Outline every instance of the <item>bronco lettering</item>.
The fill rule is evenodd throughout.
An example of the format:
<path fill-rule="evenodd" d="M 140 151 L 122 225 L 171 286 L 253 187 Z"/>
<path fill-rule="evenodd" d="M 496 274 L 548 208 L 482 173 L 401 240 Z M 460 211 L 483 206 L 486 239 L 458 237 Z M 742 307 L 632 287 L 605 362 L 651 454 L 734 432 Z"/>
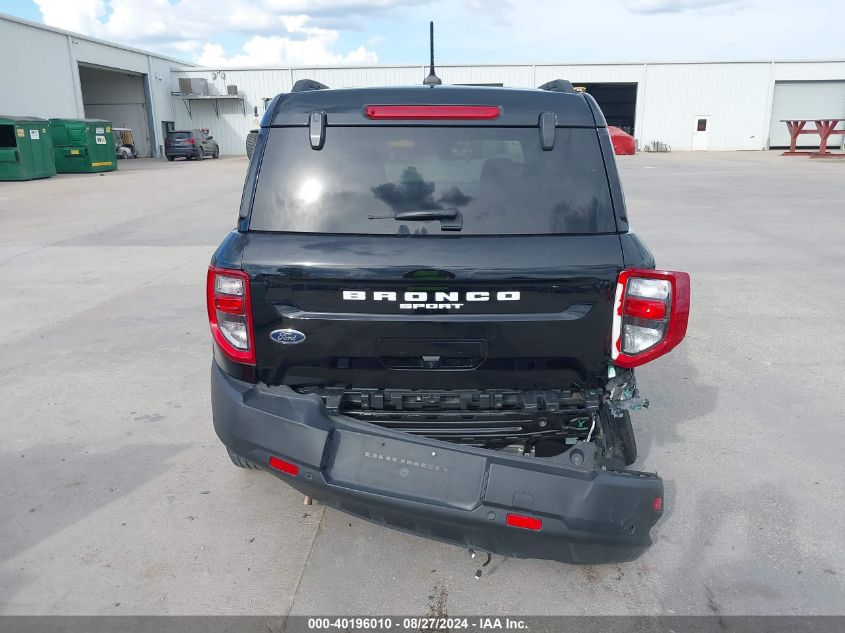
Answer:
<path fill-rule="evenodd" d="M 459 310 L 468 302 L 509 301 L 520 301 L 520 291 L 500 291 L 493 293 L 488 291 L 446 292 L 407 291 L 403 293 L 392 291 L 376 291 L 370 292 L 363 290 L 343 290 L 342 295 L 343 300 L 350 301 L 364 301 L 369 299 L 375 301 L 400 302 L 399 309 Z M 460 300 L 463 294 L 463 302 Z"/>

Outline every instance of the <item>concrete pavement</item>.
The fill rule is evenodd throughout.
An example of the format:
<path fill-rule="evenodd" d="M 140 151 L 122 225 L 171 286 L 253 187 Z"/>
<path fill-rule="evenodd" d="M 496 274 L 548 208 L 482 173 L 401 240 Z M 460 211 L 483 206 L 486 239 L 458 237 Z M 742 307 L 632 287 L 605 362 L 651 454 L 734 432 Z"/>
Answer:
<path fill-rule="evenodd" d="M 2 442 L 0 457 L 0 613 L 13 614 L 650 614 L 845 614 L 845 507 L 840 479 L 845 386 L 842 273 L 845 268 L 845 222 L 841 214 L 845 163 L 781 157 L 768 153 L 676 153 L 619 158 L 632 223 L 665 268 L 688 270 L 694 279 L 690 330 L 682 347 L 638 372 L 641 389 L 653 406 L 634 416 L 642 470 L 658 470 L 667 482 L 666 515 L 653 532 L 655 544 L 641 559 L 628 564 L 584 567 L 494 557 L 480 581 L 472 579 L 478 565 L 462 549 L 394 532 L 319 506 L 303 506 L 301 497 L 269 475 L 233 468 L 212 429 L 208 392 L 210 345 L 204 302 L 204 277 L 210 254 L 234 222 L 247 163 L 242 159 L 195 162 L 123 161 L 117 173 L 60 177 L 25 183 L 0 183 L 0 386 Z"/>

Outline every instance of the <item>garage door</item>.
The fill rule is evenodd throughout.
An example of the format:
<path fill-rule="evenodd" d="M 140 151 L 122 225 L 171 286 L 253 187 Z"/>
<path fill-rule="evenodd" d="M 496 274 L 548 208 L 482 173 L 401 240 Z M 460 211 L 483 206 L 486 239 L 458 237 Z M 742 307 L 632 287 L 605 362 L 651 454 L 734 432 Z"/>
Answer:
<path fill-rule="evenodd" d="M 790 138 L 784 119 L 845 118 L 845 81 L 788 81 L 790 82 L 775 82 L 769 138 L 769 147 L 789 147 Z M 818 147 L 818 135 L 804 135 L 799 140 L 799 146 Z M 844 136 L 831 136 L 830 140 L 833 146 L 838 146 Z"/>
<path fill-rule="evenodd" d="M 150 155 L 150 141 L 148 131 L 148 118 L 145 104 L 99 104 L 95 105 L 85 104 L 86 117 L 106 119 L 112 122 L 114 127 L 132 128 L 135 146 L 141 156 L 146 157 Z"/>
<path fill-rule="evenodd" d="M 79 72 L 85 115 L 89 118 L 99 118 L 111 121 L 114 127 L 132 128 L 136 148 L 141 156 L 150 156 L 150 141 L 147 99 L 144 86 L 144 77 L 139 74 L 88 66 L 80 64 Z"/>

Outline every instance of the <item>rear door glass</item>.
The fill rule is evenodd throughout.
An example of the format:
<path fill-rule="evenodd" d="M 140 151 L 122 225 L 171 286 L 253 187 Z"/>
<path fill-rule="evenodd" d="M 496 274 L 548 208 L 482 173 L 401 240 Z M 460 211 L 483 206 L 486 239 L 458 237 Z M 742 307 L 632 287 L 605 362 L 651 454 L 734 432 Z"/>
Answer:
<path fill-rule="evenodd" d="M 511 234 L 576 234 L 612 232 L 616 230 L 607 177 L 595 128 L 557 128 L 554 149 L 543 151 L 537 128 L 363 126 L 359 127 L 328 127 L 323 150 L 311 149 L 308 128 L 270 128 L 253 202 L 249 230 L 318 233 L 371 234 L 443 234 L 438 220 L 414 221 L 395 220 L 393 215 L 400 211 L 458 209 L 464 222 L 460 235 Z"/>

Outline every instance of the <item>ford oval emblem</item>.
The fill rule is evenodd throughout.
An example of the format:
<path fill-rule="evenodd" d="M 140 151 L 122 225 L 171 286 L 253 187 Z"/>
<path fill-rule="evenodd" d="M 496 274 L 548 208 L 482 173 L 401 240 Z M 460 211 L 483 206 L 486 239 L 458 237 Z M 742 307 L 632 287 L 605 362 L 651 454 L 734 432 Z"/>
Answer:
<path fill-rule="evenodd" d="M 306 338 L 305 334 L 299 331 L 292 329 L 278 329 L 270 332 L 270 338 L 274 341 L 281 344 L 289 345 L 302 343 Z"/>

